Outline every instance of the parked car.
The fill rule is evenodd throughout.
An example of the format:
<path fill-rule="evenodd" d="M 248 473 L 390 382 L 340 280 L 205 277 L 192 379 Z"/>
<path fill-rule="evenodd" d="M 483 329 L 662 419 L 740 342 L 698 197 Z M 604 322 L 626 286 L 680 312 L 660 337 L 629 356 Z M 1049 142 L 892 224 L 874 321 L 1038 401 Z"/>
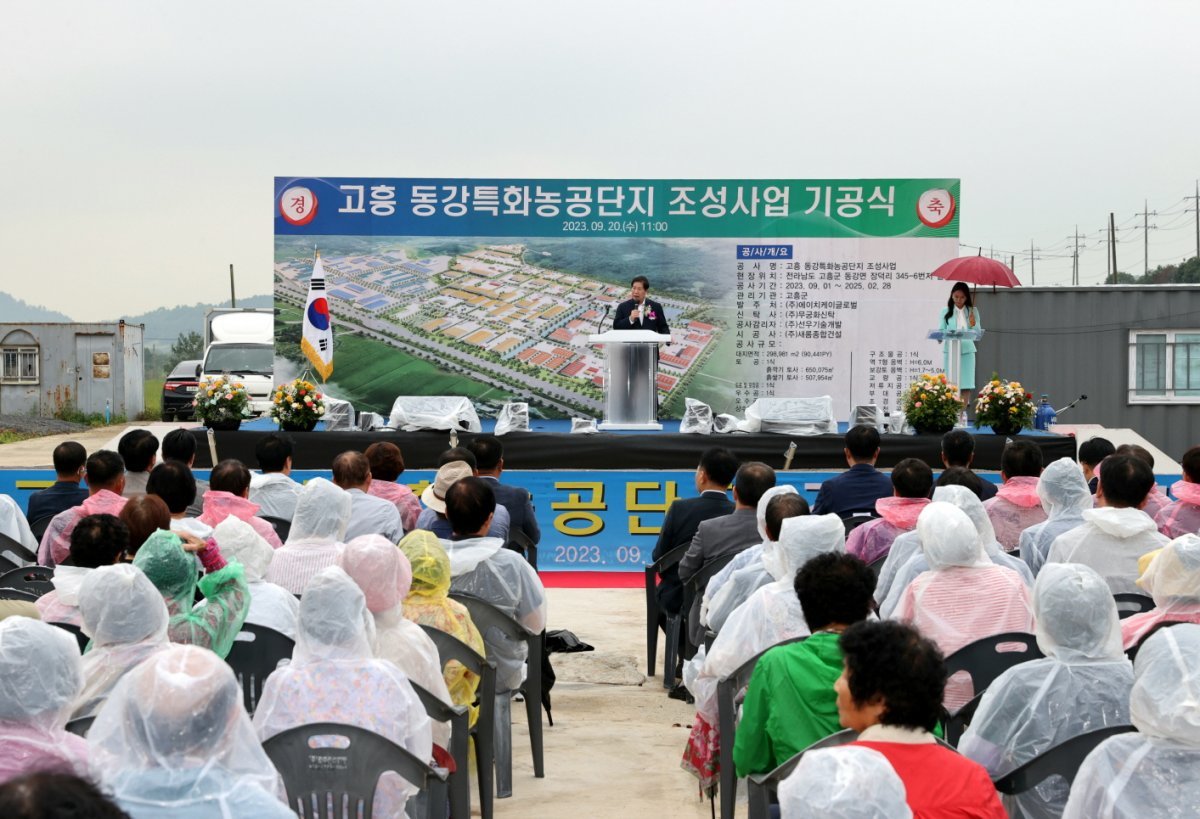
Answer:
<path fill-rule="evenodd" d="M 198 360 L 187 360 L 179 363 L 164 380 L 162 396 L 161 413 L 162 420 L 167 421 L 175 419 L 186 420 L 194 417 L 194 401 L 199 382 L 196 375 L 197 368 L 202 362 Z"/>

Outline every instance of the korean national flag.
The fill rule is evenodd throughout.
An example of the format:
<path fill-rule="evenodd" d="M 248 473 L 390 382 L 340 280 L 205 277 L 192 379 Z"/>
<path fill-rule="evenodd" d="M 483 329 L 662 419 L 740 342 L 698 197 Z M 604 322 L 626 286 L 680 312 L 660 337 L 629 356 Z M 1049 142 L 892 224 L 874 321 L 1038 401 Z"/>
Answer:
<path fill-rule="evenodd" d="M 301 347 L 312 366 L 320 375 L 323 381 L 327 381 L 333 371 L 333 331 L 326 293 L 325 277 L 319 251 L 314 263 L 304 314 Z"/>

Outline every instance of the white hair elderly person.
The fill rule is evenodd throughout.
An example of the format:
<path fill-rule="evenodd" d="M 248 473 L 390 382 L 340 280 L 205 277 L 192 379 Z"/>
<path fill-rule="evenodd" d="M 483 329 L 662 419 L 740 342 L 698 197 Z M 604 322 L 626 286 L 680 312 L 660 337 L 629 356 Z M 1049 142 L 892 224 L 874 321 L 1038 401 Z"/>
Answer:
<path fill-rule="evenodd" d="M 993 564 L 984 553 L 975 524 L 962 510 L 950 503 L 934 501 L 921 514 L 918 521 L 918 532 L 930 570 L 922 573 L 905 588 L 895 612 L 895 619 L 910 623 L 936 644 L 946 657 L 972 642 L 1001 632 L 1032 632 L 1034 625 L 1029 589 L 1021 577 L 1013 570 Z M 958 672 L 946 682 L 944 706 L 953 713 L 973 697 L 973 687 L 966 672 Z"/>
<path fill-rule="evenodd" d="M 1186 624 L 1162 629 L 1145 641 L 1134 662 L 1134 682 L 1130 698 L 1131 721 L 1138 731 L 1113 737 L 1100 744 L 1084 761 L 1077 774 L 1063 815 L 1064 819 L 1091 819 L 1098 817 L 1200 816 L 1200 625 Z"/>
<path fill-rule="evenodd" d="M 1093 569 L 1077 564 L 1047 564 L 1035 583 L 1033 600 L 1038 645 L 1046 657 L 1025 662 L 1008 669 L 989 686 L 970 725 L 957 747 L 961 753 L 985 766 L 992 777 L 1003 776 L 1048 749 L 1081 734 L 1109 726 L 1129 723 L 1129 695 L 1133 682 L 1133 668 L 1122 652 L 1117 608 L 1107 584 Z M 1060 779 L 1051 779 L 1020 795 L 1003 797 L 1010 817 L 1060 817 L 1070 788 Z"/>
<path fill-rule="evenodd" d="M 82 661 L 84 684 L 75 702 L 73 718 L 93 716 L 118 682 L 128 671 L 150 656 L 168 648 L 168 609 L 161 593 L 140 569 L 129 563 L 94 569 L 83 582 L 79 595 L 83 633 L 91 638 L 91 644 Z"/>
<path fill-rule="evenodd" d="M 343 540 L 351 512 L 351 496 L 342 489 L 324 478 L 315 478 L 306 483 L 300 493 L 287 541 L 276 553 L 267 571 L 265 579 L 282 587 L 292 594 L 300 595 L 311 578 L 328 566 L 334 565 L 343 546 Z"/>
<path fill-rule="evenodd" d="M 1195 534 L 1187 534 L 1173 540 L 1161 550 L 1154 554 L 1142 576 L 1137 581 L 1138 585 L 1154 599 L 1155 609 L 1130 616 L 1121 622 L 1121 634 L 1124 647 L 1128 649 L 1134 647 L 1155 628 L 1165 622 L 1183 622 L 1200 623 L 1200 538 Z"/>
<path fill-rule="evenodd" d="M 244 577 L 250 592 L 250 604 L 244 623 L 270 628 L 295 641 L 299 603 L 294 594 L 275 583 L 268 582 L 265 577 L 277 551 L 250 526 L 235 516 L 229 516 L 214 528 L 213 536 L 227 560 L 240 562 L 244 570 Z"/>
<path fill-rule="evenodd" d="M 242 693 L 231 668 L 209 649 L 175 644 L 143 661 L 122 678 L 100 710 L 88 734 L 92 771 L 100 784 L 133 819 L 206 819 L 210 817 L 286 818 L 295 816 L 276 794 L 282 793 L 277 772 L 256 738 L 242 704 Z"/>
<path fill-rule="evenodd" d="M 960 508 L 975 525 L 979 542 L 987 558 L 994 564 L 1016 571 L 1028 587 L 1032 587 L 1034 579 L 1029 567 L 1019 558 L 1004 552 L 996 539 L 991 520 L 978 496 L 972 490 L 960 485 L 947 485 L 935 489 L 934 500 L 948 503 Z M 890 582 L 890 589 L 882 597 L 877 587 L 875 599 L 881 603 L 879 611 L 880 616 L 885 618 L 892 617 L 905 589 L 919 574 L 930 569 L 930 564 L 924 553 L 919 533 L 913 532 L 901 536 L 893 547 L 893 552 L 900 548 L 907 556 L 901 565 L 893 568 L 890 578 L 885 580 L 881 571 L 881 583 Z"/>
<path fill-rule="evenodd" d="M 0 783 L 30 773 L 48 770 L 69 771 L 85 777 L 88 765 L 87 747 L 83 740 L 64 730 L 82 681 L 81 662 L 77 642 L 66 630 L 26 617 L 12 617 L 0 622 Z"/>
<path fill-rule="evenodd" d="M 262 741 L 291 728 L 315 722 L 341 723 L 365 728 L 402 746 L 423 762 L 432 760 L 431 724 L 406 675 L 390 661 L 376 659 L 373 654 L 374 622 L 362 591 L 342 569 L 332 565 L 318 573 L 305 589 L 300 603 L 299 636 L 291 663 L 276 670 L 268 677 L 254 716 L 254 727 Z M 381 777 L 374 801 L 375 816 L 402 816 L 406 800 L 416 789 L 393 773 Z M 302 514 L 303 502 L 296 513 Z"/>
<path fill-rule="evenodd" d="M 796 499 L 789 508 L 782 502 L 775 504 L 776 513 L 786 508 L 790 511 L 800 508 L 801 500 L 794 486 L 778 485 L 765 491 L 756 507 L 757 526 L 763 541 L 741 552 L 710 580 L 704 592 L 701 607 L 701 623 L 714 631 L 719 631 L 732 611 L 742 604 L 755 590 L 775 580 L 766 565 L 775 559 L 780 524 L 784 518 L 807 513 L 807 503 L 803 502 L 802 511 L 795 511 L 791 514 L 770 517 L 774 527 L 768 525 L 768 511 L 776 498 L 785 495 L 793 495 Z"/>
<path fill-rule="evenodd" d="M 884 756 L 872 749 L 856 745 L 806 751 L 793 772 L 780 783 L 778 791 L 782 819 L 800 819 L 804 817 L 829 817 L 833 819 L 910 819 L 912 812 L 907 803 L 904 784 Z"/>
<path fill-rule="evenodd" d="M 413 575 L 409 560 L 399 548 L 382 535 L 364 535 L 349 541 L 339 559 L 339 565 L 362 590 L 367 608 L 373 616 L 376 636 L 375 657 L 394 663 L 413 682 L 449 705 L 452 701 L 443 674 L 437 647 L 421 627 L 404 617 L 404 602 L 411 588 Z M 443 749 L 448 749 L 450 731 L 448 723 L 433 722 L 433 743 Z"/>
<path fill-rule="evenodd" d="M 773 582 L 755 591 L 746 602 L 731 614 L 707 653 L 699 653 L 684 666 L 684 683 L 696 699 L 697 715 L 684 757 L 686 767 L 700 776 L 703 788 L 709 778 L 719 740 L 717 736 L 718 713 L 716 689 L 719 680 L 734 672 L 747 660 L 764 650 L 785 640 L 806 636 L 810 633 L 794 586 L 796 574 L 809 559 L 821 554 L 845 551 L 844 525 L 838 515 L 814 515 L 785 519 L 781 527 L 777 561 L 772 564 Z"/>
<path fill-rule="evenodd" d="M 1093 508 L 1094 500 L 1080 467 L 1074 459 L 1064 457 L 1053 462 L 1044 469 L 1035 489 L 1048 519 L 1024 530 L 1019 537 L 1019 554 L 1035 575 L 1045 563 L 1052 543 L 1060 535 L 1085 523 L 1083 512 Z"/>

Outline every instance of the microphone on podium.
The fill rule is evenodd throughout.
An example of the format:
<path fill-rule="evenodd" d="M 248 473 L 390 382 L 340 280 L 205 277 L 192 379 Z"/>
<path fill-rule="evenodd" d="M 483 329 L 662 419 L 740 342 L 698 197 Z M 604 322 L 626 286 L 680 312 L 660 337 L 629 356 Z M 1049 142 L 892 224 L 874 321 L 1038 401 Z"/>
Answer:
<path fill-rule="evenodd" d="M 611 309 L 611 304 L 606 305 L 604 314 L 600 320 L 597 326 L 597 333 L 601 333 L 607 317 Z"/>

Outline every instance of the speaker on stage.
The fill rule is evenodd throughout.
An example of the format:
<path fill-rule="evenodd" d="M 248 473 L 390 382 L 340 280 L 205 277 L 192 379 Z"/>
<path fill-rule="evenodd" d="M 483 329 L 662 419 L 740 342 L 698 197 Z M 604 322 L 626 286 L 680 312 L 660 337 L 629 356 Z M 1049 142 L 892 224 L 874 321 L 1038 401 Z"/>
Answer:
<path fill-rule="evenodd" d="M 405 431 L 428 430 L 455 430 L 478 433 L 482 431 L 478 416 L 469 399 L 461 396 L 400 396 L 395 399 L 389 418 L 387 426 L 393 429 Z"/>
<path fill-rule="evenodd" d="M 833 416 L 833 400 L 830 395 L 816 397 L 796 398 L 759 398 L 745 410 L 746 419 L 740 426 L 740 430 L 753 433 L 764 432 L 797 435 L 817 435 L 837 432 L 837 424 Z"/>

